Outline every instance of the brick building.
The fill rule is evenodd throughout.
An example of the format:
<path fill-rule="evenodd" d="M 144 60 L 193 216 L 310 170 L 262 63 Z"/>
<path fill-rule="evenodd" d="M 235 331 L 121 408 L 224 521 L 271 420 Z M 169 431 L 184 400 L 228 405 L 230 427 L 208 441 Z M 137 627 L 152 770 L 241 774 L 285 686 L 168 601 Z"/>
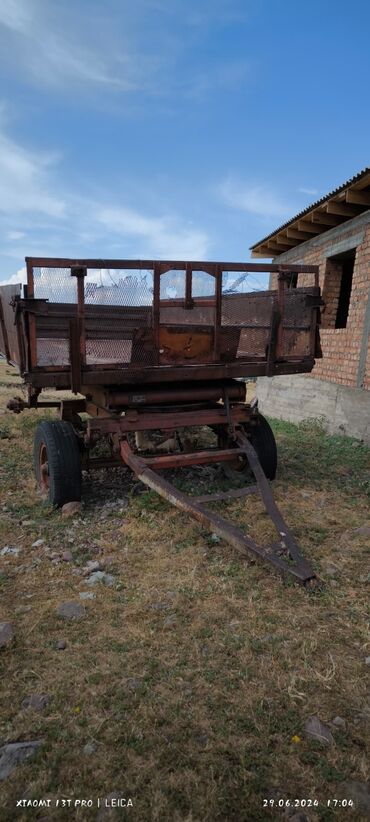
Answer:
<path fill-rule="evenodd" d="M 329 431 L 345 433 L 370 443 L 370 168 L 366 168 L 354 177 L 307 208 L 251 248 L 253 257 L 273 258 L 275 262 L 313 263 L 319 266 L 320 287 L 325 304 L 322 310 L 320 335 L 323 358 L 316 361 L 311 375 L 282 376 L 258 379 L 257 392 L 261 412 L 293 421 L 314 417 L 326 417 Z M 305 281 L 308 275 L 301 275 L 292 280 L 291 287 L 312 284 Z M 271 287 L 276 287 L 272 278 Z"/>

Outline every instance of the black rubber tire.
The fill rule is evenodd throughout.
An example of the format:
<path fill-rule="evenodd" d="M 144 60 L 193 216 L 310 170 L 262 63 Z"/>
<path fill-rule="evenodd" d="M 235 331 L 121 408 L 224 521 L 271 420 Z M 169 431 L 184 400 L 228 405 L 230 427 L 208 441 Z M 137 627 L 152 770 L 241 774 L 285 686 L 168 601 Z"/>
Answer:
<path fill-rule="evenodd" d="M 263 470 L 268 480 L 274 480 L 276 475 L 277 467 L 277 448 L 275 438 L 272 430 L 266 419 L 260 414 L 258 414 L 258 423 L 251 428 L 250 441 L 257 454 Z"/>
<path fill-rule="evenodd" d="M 40 459 L 41 450 L 46 454 L 48 466 L 48 488 L 45 488 L 45 493 L 50 503 L 59 507 L 68 502 L 81 500 L 81 484 L 82 480 L 81 459 L 78 440 L 72 425 L 68 422 L 59 420 L 53 421 L 45 421 L 39 424 L 36 430 L 34 441 L 34 465 L 36 477 L 39 487 L 43 486 Z"/>

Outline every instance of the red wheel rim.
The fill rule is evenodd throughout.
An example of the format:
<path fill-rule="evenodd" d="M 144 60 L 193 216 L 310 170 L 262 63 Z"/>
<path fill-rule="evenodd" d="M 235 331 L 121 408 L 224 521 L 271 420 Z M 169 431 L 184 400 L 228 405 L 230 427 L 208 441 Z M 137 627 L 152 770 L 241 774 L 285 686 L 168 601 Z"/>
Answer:
<path fill-rule="evenodd" d="M 44 443 L 42 443 L 39 450 L 39 483 L 41 491 L 46 494 L 49 490 L 50 482 L 49 473 L 49 469 L 47 457 L 47 452 L 46 447 Z"/>

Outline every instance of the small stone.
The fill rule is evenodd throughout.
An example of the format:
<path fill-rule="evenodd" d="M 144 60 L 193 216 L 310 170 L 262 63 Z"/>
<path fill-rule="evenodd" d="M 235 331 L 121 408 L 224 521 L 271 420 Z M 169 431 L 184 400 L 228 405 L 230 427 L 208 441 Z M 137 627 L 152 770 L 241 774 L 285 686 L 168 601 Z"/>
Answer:
<path fill-rule="evenodd" d="M 39 547 L 45 543 L 45 540 L 40 538 L 41 539 L 36 540 L 31 546 L 32 548 L 36 548 Z"/>
<path fill-rule="evenodd" d="M 31 526 L 35 525 L 35 520 L 29 519 L 27 520 L 23 520 L 21 524 L 23 525 L 21 526 Z"/>
<path fill-rule="evenodd" d="M 331 724 L 337 728 L 344 730 L 346 729 L 346 723 L 345 719 L 339 716 L 337 716 L 332 720 Z"/>
<path fill-rule="evenodd" d="M 164 602 L 155 602 L 157 603 L 152 603 L 150 607 L 154 610 L 156 610 L 160 611 L 168 609 L 170 607 L 168 603 Z"/>
<path fill-rule="evenodd" d="M 324 724 L 318 717 L 310 716 L 305 724 L 305 730 L 306 736 L 311 738 L 324 744 L 330 745 L 334 743 L 334 740 L 328 725 Z"/>
<path fill-rule="evenodd" d="M 57 611 L 58 616 L 67 619 L 78 619 L 82 618 L 85 614 L 85 610 L 83 606 L 77 602 L 70 601 L 68 602 L 62 603 L 58 606 Z"/>
<path fill-rule="evenodd" d="M 325 567 L 325 574 L 330 577 L 334 577 L 334 576 L 338 575 L 339 571 L 337 567 L 334 565 L 330 563 L 328 563 Z"/>
<path fill-rule="evenodd" d="M 14 546 L 8 546 L 8 545 L 1 549 L 0 554 L 1 556 L 12 555 L 18 556 L 20 552 L 21 548 Z"/>
<path fill-rule="evenodd" d="M 87 743 L 84 747 L 83 749 L 83 753 L 86 755 L 91 755 L 97 750 L 97 746 L 93 743 Z"/>
<path fill-rule="evenodd" d="M 43 743 L 40 739 L 35 741 L 22 742 L 14 743 L 10 743 L 0 748 L 0 781 L 2 781 L 8 777 L 14 770 L 18 764 L 20 764 L 34 755 Z"/>
<path fill-rule="evenodd" d="M 29 708 L 36 711 L 41 711 L 47 706 L 50 701 L 50 696 L 43 694 L 42 695 L 32 694 L 24 699 L 22 702 L 22 708 L 27 709 Z"/>
<path fill-rule="evenodd" d="M 166 617 L 164 620 L 164 625 L 167 627 L 171 627 L 175 625 L 176 623 L 176 615 L 172 614 L 167 616 Z"/>
<path fill-rule="evenodd" d="M 136 678 L 129 678 L 127 681 L 127 686 L 129 689 L 134 691 L 141 687 L 142 683 L 142 679 Z"/>
<path fill-rule="evenodd" d="M 310 498 L 311 495 L 310 492 L 309 492 L 305 490 L 301 490 L 301 496 L 304 498 Z"/>
<path fill-rule="evenodd" d="M 0 623 L 0 648 L 9 646 L 13 640 L 14 636 L 13 627 L 10 623 Z"/>
<path fill-rule="evenodd" d="M 354 811 L 360 811 L 367 817 L 370 812 L 370 783 L 363 783 L 359 781 L 348 781 L 339 786 L 339 793 L 342 798 L 352 799 L 354 803 Z"/>
<path fill-rule="evenodd" d="M 370 664 L 370 656 L 369 656 L 365 658 L 365 663 L 368 667 Z"/>
<path fill-rule="evenodd" d="M 196 736 L 196 741 L 201 747 L 205 747 L 208 743 L 208 737 L 206 733 L 201 733 Z"/>
<path fill-rule="evenodd" d="M 338 581 L 334 580 L 335 579 L 330 579 L 329 583 L 332 588 L 340 587 Z"/>
<path fill-rule="evenodd" d="M 96 598 L 96 595 L 92 592 L 80 592 L 79 597 L 83 600 L 92 600 Z"/>
<path fill-rule="evenodd" d="M 86 580 L 86 584 L 90 585 L 94 585 L 100 582 L 110 587 L 114 585 L 116 579 L 110 574 L 106 573 L 102 571 L 96 571 L 89 576 Z"/>
<path fill-rule="evenodd" d="M 57 650 L 65 650 L 67 646 L 67 642 L 64 640 L 59 640 L 57 643 Z"/>
<path fill-rule="evenodd" d="M 212 533 L 210 537 L 210 540 L 214 543 L 216 544 L 220 542 L 221 540 L 219 536 L 217 534 L 213 533 Z"/>
<path fill-rule="evenodd" d="M 15 610 L 16 613 L 27 613 L 31 611 L 32 610 L 32 606 L 30 605 L 19 605 Z"/>
<path fill-rule="evenodd" d="M 354 529 L 352 533 L 361 536 L 369 536 L 370 538 L 370 526 L 366 525 L 364 525 Z"/>
<path fill-rule="evenodd" d="M 100 562 L 96 560 L 91 560 L 86 563 L 86 565 L 83 569 L 83 575 L 85 576 L 90 574 L 95 571 L 100 570 L 101 566 L 100 567 Z"/>
<path fill-rule="evenodd" d="M 61 559 L 65 562 L 73 562 L 73 556 L 70 550 L 67 550 L 62 553 Z"/>
<path fill-rule="evenodd" d="M 61 510 L 63 518 L 67 518 L 72 517 L 80 513 L 81 509 L 81 502 L 77 501 L 72 501 L 63 505 Z"/>

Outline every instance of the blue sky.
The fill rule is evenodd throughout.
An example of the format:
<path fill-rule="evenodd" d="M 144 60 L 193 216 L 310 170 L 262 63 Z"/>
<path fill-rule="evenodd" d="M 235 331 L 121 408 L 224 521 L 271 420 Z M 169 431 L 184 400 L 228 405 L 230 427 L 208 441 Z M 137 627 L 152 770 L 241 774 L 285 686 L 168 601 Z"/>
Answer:
<path fill-rule="evenodd" d="M 312 0 L 309 4 L 288 0 L 107 0 L 0 0 L 0 280 L 7 280 L 22 268 L 25 255 L 249 260 L 249 246 L 309 203 L 369 164 L 369 46 L 370 4 L 365 0 Z"/>

